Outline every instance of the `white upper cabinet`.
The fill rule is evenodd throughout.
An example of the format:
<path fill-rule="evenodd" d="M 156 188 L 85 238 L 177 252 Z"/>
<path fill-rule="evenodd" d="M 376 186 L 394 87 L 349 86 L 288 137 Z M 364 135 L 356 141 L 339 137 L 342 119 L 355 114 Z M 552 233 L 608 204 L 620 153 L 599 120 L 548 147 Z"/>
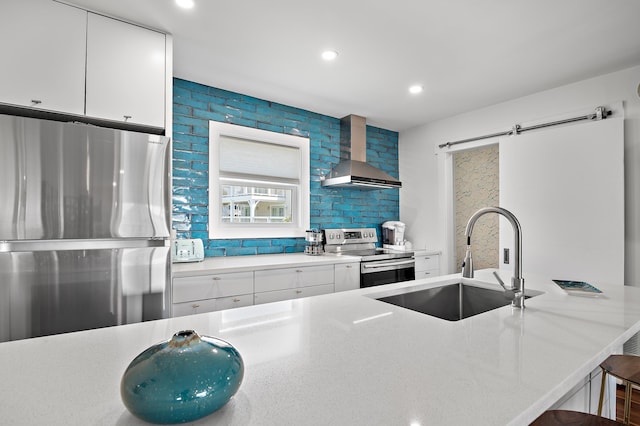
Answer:
<path fill-rule="evenodd" d="M 73 114 L 84 114 L 86 31 L 86 11 L 51 1 L 3 0 L 0 16 L 0 52 L 2 52 L 2 66 L 0 70 L 0 102 Z"/>
<path fill-rule="evenodd" d="M 166 87 L 171 76 L 167 74 L 167 38 L 165 34 L 106 17 L 50 0 L 1 0 L 0 23 L 0 51 L 3 55 L 0 70 L 0 103 L 85 117 L 88 122 L 107 120 L 165 129 Z"/>
<path fill-rule="evenodd" d="M 165 35 L 161 33 L 91 13 L 89 13 L 87 29 L 86 100 L 86 116 L 164 128 L 165 123 Z"/>

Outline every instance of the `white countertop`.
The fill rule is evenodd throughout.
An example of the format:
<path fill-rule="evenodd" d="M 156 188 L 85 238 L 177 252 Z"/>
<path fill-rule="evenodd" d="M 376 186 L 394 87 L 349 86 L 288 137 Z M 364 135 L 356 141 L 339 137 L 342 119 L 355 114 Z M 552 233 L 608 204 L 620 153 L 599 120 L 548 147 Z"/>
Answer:
<path fill-rule="evenodd" d="M 415 249 L 415 248 L 411 250 L 416 254 L 414 255 L 439 255 L 442 253 L 441 250 L 435 249 L 427 249 L 429 248 L 423 249 Z"/>
<path fill-rule="evenodd" d="M 291 253 L 287 254 L 273 254 L 242 256 L 214 257 L 207 257 L 202 262 L 172 263 L 172 273 L 173 277 L 182 277 L 215 273 L 238 272 L 261 269 L 274 269 L 290 267 L 315 266 L 332 264 L 356 262 L 360 262 L 360 257 L 356 256 L 330 254 L 326 253 L 322 255 L 307 255 L 303 253 Z"/>
<path fill-rule="evenodd" d="M 566 295 L 550 281 L 526 275 L 526 287 L 546 293 L 527 300 L 524 312 L 508 306 L 453 323 L 387 304 L 366 296 L 405 286 L 428 287 L 442 281 L 443 277 L 190 316 L 0 344 L 2 424 L 21 425 L 129 425 L 144 424 L 128 413 L 119 396 L 120 377 L 131 360 L 146 348 L 185 328 L 229 341 L 239 350 L 245 361 L 245 377 L 238 393 L 225 407 L 195 424 L 245 425 L 526 425 L 561 397 L 610 354 L 640 329 L 640 288 L 598 286 L 606 293 L 601 299 Z"/>
<path fill-rule="evenodd" d="M 240 256 L 216 257 L 208 257 L 200 262 L 172 263 L 172 277 L 184 277 L 207 274 L 235 272 L 263 269 L 274 269 L 291 267 L 314 266 L 343 263 L 360 262 L 360 256 L 344 255 L 339 255 L 328 253 L 320 255 L 307 255 L 303 253 L 289 253 L 285 254 L 275 254 Z M 415 255 L 440 255 L 441 251 L 433 249 L 414 249 Z"/>

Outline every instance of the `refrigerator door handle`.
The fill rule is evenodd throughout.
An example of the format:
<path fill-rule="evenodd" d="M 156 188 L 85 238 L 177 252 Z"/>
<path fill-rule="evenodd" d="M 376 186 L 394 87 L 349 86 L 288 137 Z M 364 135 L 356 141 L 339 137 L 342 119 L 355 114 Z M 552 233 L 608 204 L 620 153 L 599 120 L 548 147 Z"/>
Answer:
<path fill-rule="evenodd" d="M 164 247 L 168 247 L 170 243 L 168 239 L 66 239 L 64 240 L 22 240 L 0 241 L 0 253 L 17 252 L 51 251 L 72 250 L 118 249 L 131 248 Z"/>

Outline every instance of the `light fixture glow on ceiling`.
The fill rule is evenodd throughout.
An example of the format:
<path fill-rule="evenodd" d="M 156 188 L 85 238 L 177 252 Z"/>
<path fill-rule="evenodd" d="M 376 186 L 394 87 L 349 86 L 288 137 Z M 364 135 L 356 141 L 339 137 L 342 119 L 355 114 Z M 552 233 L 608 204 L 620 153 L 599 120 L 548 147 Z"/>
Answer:
<path fill-rule="evenodd" d="M 176 4 L 180 7 L 187 9 L 193 8 L 194 6 L 194 0 L 176 0 Z"/>
<path fill-rule="evenodd" d="M 409 92 L 413 94 L 418 94 L 422 92 L 423 90 L 423 86 L 419 85 L 414 85 L 409 87 Z"/>
<path fill-rule="evenodd" d="M 327 50 L 322 53 L 322 58 L 327 61 L 331 61 L 336 59 L 338 55 L 338 52 L 331 50 Z"/>

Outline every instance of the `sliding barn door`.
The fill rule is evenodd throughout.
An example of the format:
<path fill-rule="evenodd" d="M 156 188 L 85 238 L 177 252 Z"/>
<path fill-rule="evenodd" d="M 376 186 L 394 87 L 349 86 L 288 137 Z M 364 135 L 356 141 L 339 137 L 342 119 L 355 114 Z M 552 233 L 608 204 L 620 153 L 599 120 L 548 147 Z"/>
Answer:
<path fill-rule="evenodd" d="M 527 273 L 540 273 L 549 278 L 586 281 L 592 284 L 624 284 L 624 192 L 623 169 L 623 119 L 617 118 L 540 130 L 500 139 L 499 155 L 500 169 L 500 205 L 514 213 L 521 223 L 523 243 L 522 256 L 523 274 L 526 280 Z M 508 248 L 513 256 L 513 235 L 510 225 L 504 220 L 500 220 L 500 264 L 502 268 L 511 267 L 504 264 L 504 248 Z"/>

